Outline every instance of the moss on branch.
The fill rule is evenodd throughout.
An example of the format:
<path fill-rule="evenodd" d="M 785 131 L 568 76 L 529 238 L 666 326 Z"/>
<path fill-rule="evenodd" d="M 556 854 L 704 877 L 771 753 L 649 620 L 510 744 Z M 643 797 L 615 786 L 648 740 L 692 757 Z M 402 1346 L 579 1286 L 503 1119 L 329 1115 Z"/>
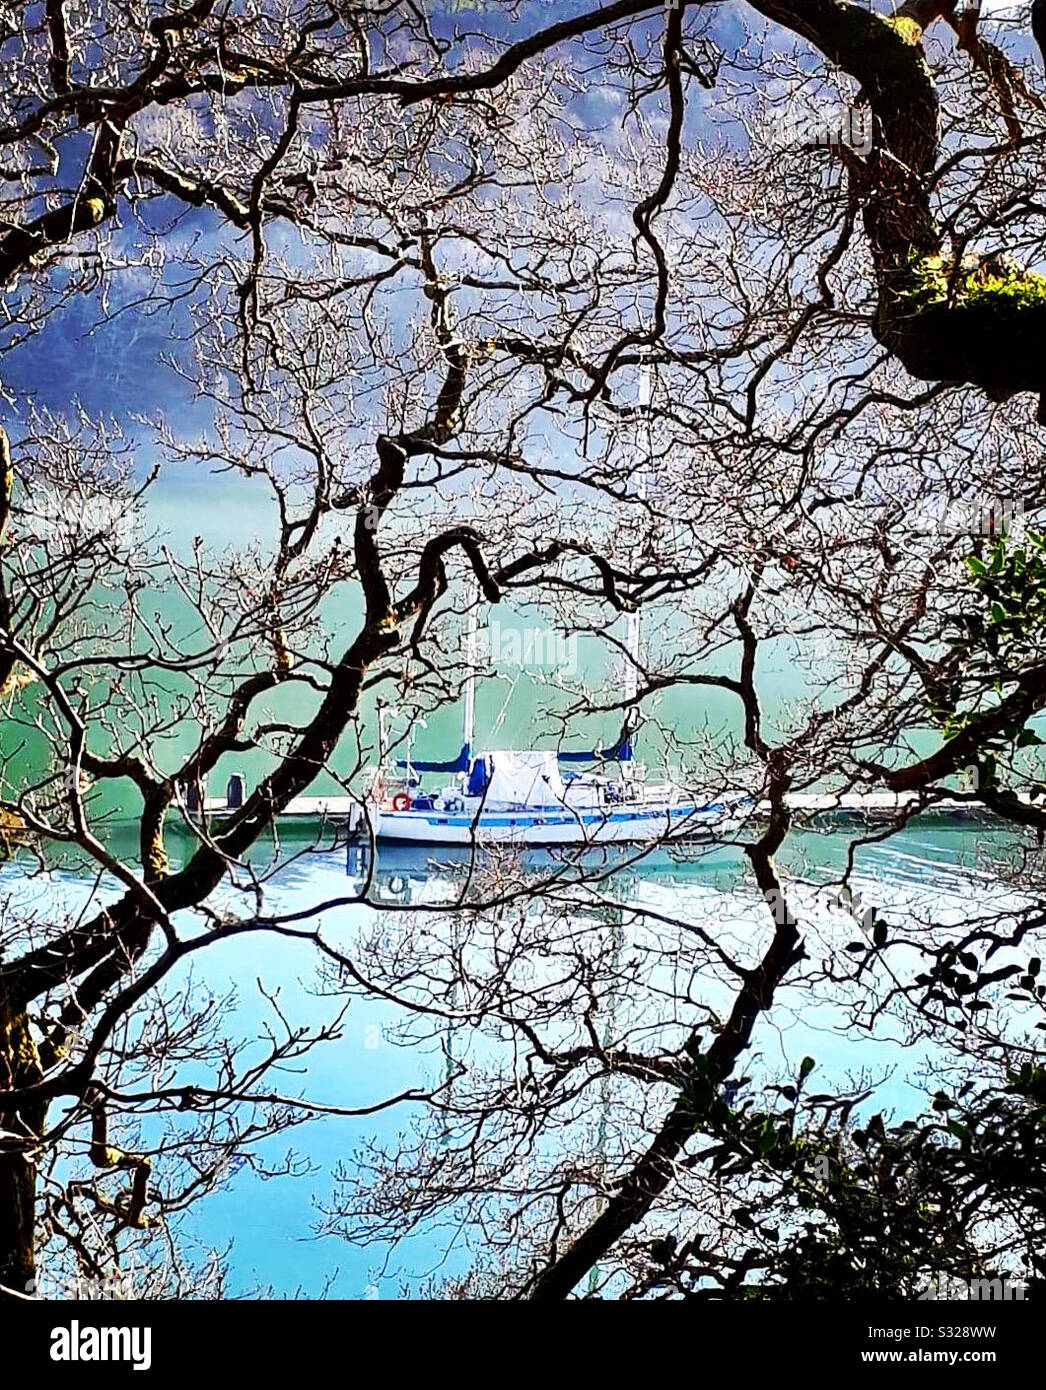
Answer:
<path fill-rule="evenodd" d="M 1042 392 L 1046 387 L 1046 276 L 1018 266 L 1003 256 L 969 257 L 958 263 L 940 254 L 913 257 L 907 268 L 883 284 L 875 335 L 896 354 L 909 372 L 922 380 L 963 382 L 983 388 L 992 398 L 1002 399 L 1022 391 Z"/>
<path fill-rule="evenodd" d="M 883 22 L 892 28 L 907 43 L 914 45 L 920 42 L 923 34 L 923 26 L 913 17 L 899 13 L 894 16 L 882 16 Z"/>
<path fill-rule="evenodd" d="M 958 306 L 991 305 L 1002 307 L 1040 308 L 1046 305 L 1046 275 L 1022 268 L 1005 256 L 965 257 L 959 262 L 939 254 L 914 258 L 910 269 L 908 285 L 899 296 L 914 313 L 943 302 Z"/>

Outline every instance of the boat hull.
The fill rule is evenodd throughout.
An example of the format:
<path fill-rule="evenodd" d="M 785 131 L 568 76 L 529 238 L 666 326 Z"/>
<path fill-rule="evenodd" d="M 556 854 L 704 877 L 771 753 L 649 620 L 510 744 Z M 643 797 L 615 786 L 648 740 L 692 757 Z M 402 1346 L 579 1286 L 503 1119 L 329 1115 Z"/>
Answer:
<path fill-rule="evenodd" d="M 581 845 L 615 843 L 651 843 L 663 840 L 696 838 L 722 828 L 731 816 L 726 804 L 685 804 L 612 808 L 601 811 L 559 809 L 544 813 L 521 811 L 483 812 L 475 816 L 466 813 L 368 808 L 368 815 L 355 827 L 361 838 L 432 845 L 468 845 L 487 843 L 527 846 Z"/>

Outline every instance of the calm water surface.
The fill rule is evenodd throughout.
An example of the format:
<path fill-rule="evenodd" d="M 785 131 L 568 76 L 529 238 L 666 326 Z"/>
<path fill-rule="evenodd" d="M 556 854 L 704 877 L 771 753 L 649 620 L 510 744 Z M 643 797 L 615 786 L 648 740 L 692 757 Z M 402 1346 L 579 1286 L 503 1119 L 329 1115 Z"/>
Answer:
<path fill-rule="evenodd" d="M 392 1252 L 314 1236 L 316 1201 L 328 1197 L 333 1167 L 351 1162 L 355 1147 L 363 1141 L 390 1142 L 409 1125 L 417 1107 L 402 1105 L 373 1116 L 317 1120 L 272 1141 L 262 1153 L 276 1162 L 291 1147 L 314 1167 L 309 1176 L 264 1180 L 244 1170 L 194 1212 L 190 1229 L 205 1247 L 223 1248 L 232 1240 L 232 1293 L 271 1288 L 277 1296 L 317 1295 L 327 1288 L 333 1297 L 394 1299 L 431 1276 L 466 1268 L 471 1257 L 463 1242 L 448 1251 L 440 1236 L 415 1237 Z M 865 902 L 875 902 L 895 922 L 914 912 L 944 920 L 967 909 L 971 899 L 1005 901 L 991 864 L 1013 841 L 1002 831 L 916 826 L 861 852 L 856 886 Z M 287 1075 L 280 1083 L 289 1094 L 306 1087 L 311 1099 L 358 1108 L 441 1075 L 444 1061 L 440 1045 L 394 1046 L 381 1033 L 403 1016 L 382 1002 L 352 1001 L 340 1039 L 313 1051 L 305 1075 Z M 727 922 L 734 938 L 750 924 L 753 940 L 766 938 L 766 910 L 754 900 L 739 849 L 724 846 L 671 854 L 659 851 L 615 873 L 605 890 L 623 903 L 708 923 Z M 315 996 L 315 956 L 306 944 L 262 934 L 215 945 L 193 959 L 195 977 L 220 995 L 235 986 L 238 1000 L 230 1031 L 251 1038 L 270 1015 L 255 982 L 280 992 L 280 1003 L 295 1024 L 315 1024 L 332 1016 L 332 1001 Z M 885 1040 L 868 1057 L 867 1044 L 840 1034 L 831 1005 L 808 1000 L 800 1017 L 785 1000 L 756 1038 L 755 1048 L 765 1069 L 792 1067 L 807 1053 L 817 1057 L 822 1089 L 867 1065 L 894 1073 L 877 1094 L 874 1108 L 915 1109 L 922 1103 L 914 1082 L 924 1055 Z M 353 891 L 345 850 L 305 853 L 274 876 L 267 893 L 271 911 L 294 911 Z M 398 848 L 378 859 L 377 890 L 399 904 L 421 906 L 449 892 L 444 851 Z M 3 868 L 3 896 L 41 912 L 84 902 L 86 879 L 69 870 L 30 880 L 16 864 Z M 848 839 L 839 832 L 796 834 L 784 868 L 815 878 L 838 876 Z M 329 940 L 349 942 L 375 911 L 353 904 L 324 913 L 324 934 Z"/>

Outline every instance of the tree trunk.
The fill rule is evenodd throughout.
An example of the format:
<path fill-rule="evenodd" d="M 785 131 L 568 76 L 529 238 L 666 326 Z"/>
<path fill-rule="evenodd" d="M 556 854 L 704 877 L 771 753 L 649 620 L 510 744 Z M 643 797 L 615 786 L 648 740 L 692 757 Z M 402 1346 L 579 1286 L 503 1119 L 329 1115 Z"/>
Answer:
<path fill-rule="evenodd" d="M 0 1299 L 9 1297 L 7 1289 L 19 1294 L 29 1292 L 35 1281 L 35 1257 L 34 1244 L 36 1177 L 36 1166 L 21 1153 L 0 1156 Z M 10 1117 L 0 1115 L 0 1122 L 5 1128 Z"/>
<path fill-rule="evenodd" d="M 0 1298 L 8 1297 L 6 1289 L 18 1294 L 28 1293 L 35 1280 L 35 1214 L 37 1167 L 34 1155 L 19 1141 L 37 1136 L 42 1132 L 45 1106 L 34 1106 L 32 1112 L 0 1110 L 0 1130 L 14 1137 L 0 1140 Z M 40 1061 L 25 1012 L 14 1013 L 0 998 L 0 1092 L 33 1084 L 41 1079 Z"/>

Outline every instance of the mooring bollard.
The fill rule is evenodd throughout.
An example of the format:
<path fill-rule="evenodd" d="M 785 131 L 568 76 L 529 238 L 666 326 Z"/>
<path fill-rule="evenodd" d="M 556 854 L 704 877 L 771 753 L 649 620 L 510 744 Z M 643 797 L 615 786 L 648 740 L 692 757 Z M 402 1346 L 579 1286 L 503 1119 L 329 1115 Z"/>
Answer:
<path fill-rule="evenodd" d="M 245 775 L 236 773 L 229 776 L 226 795 L 227 809 L 231 811 L 239 809 L 243 806 L 245 798 Z"/>

